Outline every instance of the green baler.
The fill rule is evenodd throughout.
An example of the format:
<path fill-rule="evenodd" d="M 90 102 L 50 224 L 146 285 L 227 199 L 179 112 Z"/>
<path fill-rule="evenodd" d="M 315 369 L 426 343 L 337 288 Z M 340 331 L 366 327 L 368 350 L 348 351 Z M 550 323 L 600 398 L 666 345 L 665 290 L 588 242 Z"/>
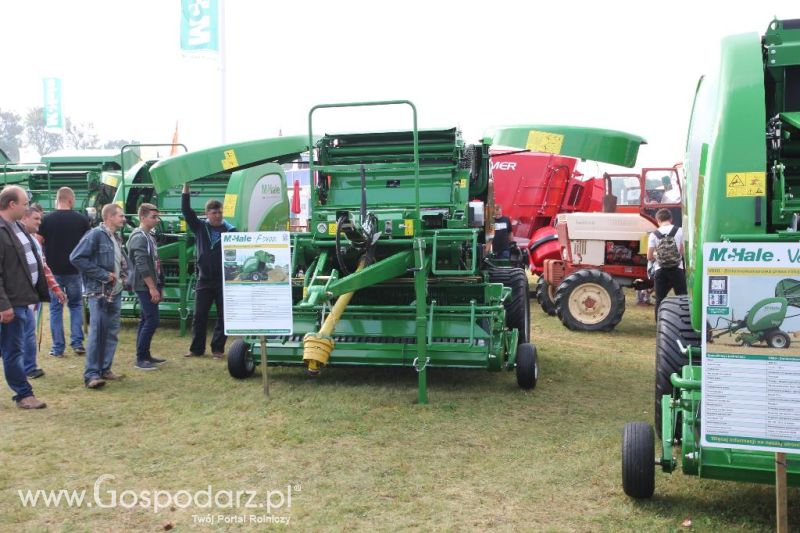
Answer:
<path fill-rule="evenodd" d="M 655 408 L 656 433 L 661 437 L 660 458 L 655 459 L 653 427 L 644 423 L 627 424 L 623 432 L 622 457 L 623 490 L 635 498 L 649 498 L 654 492 L 655 464 L 668 473 L 678 468 L 679 461 L 684 473 L 712 479 L 775 483 L 775 453 L 701 445 L 700 407 L 702 399 L 701 337 L 703 310 L 703 244 L 709 242 L 777 242 L 800 243 L 798 224 L 800 214 L 800 20 L 772 21 L 763 38 L 756 33 L 732 36 L 723 40 L 720 67 L 716 75 L 702 78 L 697 89 L 689 130 L 685 165 L 686 181 L 683 216 L 689 295 L 665 299 L 659 311 L 657 330 Z M 746 197 L 730 193 L 730 176 L 743 172 L 766 176 L 765 187 Z M 800 454 L 786 454 L 788 485 L 800 485 Z M 785 307 L 791 287 L 778 287 L 773 301 Z M 758 331 L 765 326 L 751 321 L 744 325 Z M 673 447 L 678 445 L 680 461 L 673 455 Z M 789 342 L 779 343 L 774 347 L 785 348 Z"/>
<path fill-rule="evenodd" d="M 101 210 L 104 205 L 112 201 L 124 171 L 129 169 L 139 161 L 139 150 L 132 150 L 124 153 L 114 150 L 82 150 L 78 151 L 63 151 L 43 156 L 41 163 L 4 165 L 0 168 L 0 184 L 15 183 L 30 191 L 32 202 L 37 202 L 48 212 L 56 208 L 56 191 L 62 187 L 71 187 L 75 194 L 75 209 L 82 211 L 90 217 L 94 223 L 99 223 Z"/>
<path fill-rule="evenodd" d="M 521 268 L 491 268 L 484 261 L 484 237 L 487 226 L 482 210 L 469 209 L 470 199 L 487 205 L 489 186 L 488 143 L 466 146 L 456 129 L 418 131 L 415 107 L 408 101 L 316 106 L 309 115 L 309 135 L 296 145 L 286 137 L 272 140 L 285 143 L 283 153 L 265 151 L 251 156 L 247 144 L 221 147 L 206 161 L 187 153 L 182 169 L 168 159 L 152 169 L 157 190 L 197 178 L 218 169 L 221 160 L 236 161 L 239 168 L 266 162 L 287 161 L 313 149 L 310 167 L 312 186 L 310 232 L 292 234 L 293 336 L 268 338 L 268 364 L 302 366 L 314 374 L 326 365 L 386 365 L 412 367 L 419 373 L 419 401 L 426 402 L 427 367 L 516 369 L 519 385 L 532 389 L 539 374 L 535 347 L 529 343 L 529 315 L 527 280 Z M 365 105 L 408 105 L 412 112 L 414 128 L 397 132 L 333 134 L 314 137 L 312 116 L 320 108 L 361 106 Z M 257 339 L 239 339 L 229 347 L 228 368 L 235 377 L 247 377 L 262 360 Z M 239 229 L 251 231 L 273 229 L 244 211 L 249 202 L 237 201 L 233 221 Z M 246 186 L 235 193 L 244 199 Z"/>

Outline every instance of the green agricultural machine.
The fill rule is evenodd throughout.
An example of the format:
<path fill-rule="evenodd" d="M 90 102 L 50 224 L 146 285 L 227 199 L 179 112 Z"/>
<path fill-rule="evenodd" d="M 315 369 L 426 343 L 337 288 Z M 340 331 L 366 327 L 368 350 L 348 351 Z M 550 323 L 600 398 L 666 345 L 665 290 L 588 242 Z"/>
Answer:
<path fill-rule="evenodd" d="M 76 195 L 75 209 L 87 214 L 94 223 L 99 223 L 101 208 L 113 199 L 123 173 L 138 163 L 140 157 L 137 149 L 122 153 L 115 150 L 82 150 L 73 152 L 63 151 L 43 156 L 41 163 L 21 164 L 4 164 L 0 169 L 0 183 L 21 185 L 31 193 L 31 201 L 39 203 L 47 212 L 55 209 L 57 189 L 66 186 L 72 188 Z"/>
<path fill-rule="evenodd" d="M 308 137 L 289 137 L 209 149 L 207 157 L 191 153 L 162 161 L 151 169 L 157 192 L 221 171 L 220 164 L 235 163 L 230 170 L 266 165 L 289 161 L 308 152 L 311 189 L 309 232 L 291 234 L 292 260 L 289 273 L 292 286 L 293 335 L 266 338 L 267 362 L 271 365 L 295 365 L 316 376 L 327 366 L 390 366 L 412 368 L 418 372 L 418 399 L 427 402 L 427 368 L 474 368 L 515 370 L 517 383 L 526 390 L 535 387 L 539 375 L 536 347 L 530 343 L 528 285 L 523 266 L 495 258 L 486 248 L 486 238 L 493 230 L 493 192 L 488 151 L 493 142 L 523 150 L 547 149 L 574 157 L 594 157 L 625 162 L 639 150 L 614 132 L 582 131 L 562 126 L 518 126 L 495 129 L 478 144 L 465 144 L 457 128 L 419 130 L 416 109 L 408 100 L 315 106 L 308 115 Z M 336 114 L 335 107 L 408 106 L 414 127 L 401 131 L 315 134 L 313 118 L 318 111 Z M 236 378 L 248 378 L 263 360 L 259 339 L 250 337 L 233 341 L 228 353 L 229 372 Z M 260 216 L 247 216 L 248 202 L 225 203 L 234 215 L 232 222 L 242 231 L 266 230 Z M 229 264 L 225 268 L 228 280 L 241 279 L 237 265 Z M 247 187 L 234 194 L 246 195 Z"/>
<path fill-rule="evenodd" d="M 654 430 L 648 423 L 628 423 L 623 430 L 622 455 L 623 491 L 635 498 L 649 498 L 654 492 L 655 465 L 669 473 L 681 467 L 685 474 L 715 479 L 774 484 L 776 477 L 776 453 L 731 447 L 704 446 L 701 442 L 702 362 L 703 300 L 703 244 L 716 242 L 749 243 L 800 243 L 798 228 L 800 217 L 800 20 L 774 20 L 762 37 L 755 33 L 728 37 L 723 40 L 720 67 L 716 75 L 702 78 L 697 89 L 688 135 L 685 169 L 686 189 L 684 196 L 683 224 L 687 245 L 686 260 L 689 295 L 665 299 L 659 311 L 656 342 L 655 433 L 661 437 L 658 460 L 654 454 Z M 746 335 L 742 341 L 754 341 L 777 329 L 785 316 L 785 306 L 794 295 L 794 284 L 781 282 L 771 303 L 780 308 L 765 321 L 745 321 Z M 800 485 L 800 454 L 786 453 L 788 485 Z M 739 194 L 735 177 L 745 172 L 754 185 L 749 194 Z M 788 337 L 773 340 L 779 348 Z M 791 439 L 787 438 L 783 445 L 794 450 Z M 730 389 L 726 394 L 744 394 Z"/>
<path fill-rule="evenodd" d="M 122 173 L 114 201 L 123 207 L 128 224 L 122 231 L 125 238 L 138 224 L 138 207 L 145 202 L 155 204 L 160 210 L 161 221 L 154 232 L 165 277 L 163 299 L 160 305 L 161 318 L 180 319 L 180 334 L 184 335 L 194 308 L 194 287 L 197 279 L 194 236 L 187 228 L 181 210 L 182 181 L 168 182 L 157 192 L 151 171 L 168 160 L 147 160 L 139 163 Z M 216 171 L 205 173 L 193 181 L 190 195 L 192 207 L 202 218 L 206 201 L 212 199 L 225 200 L 224 217 L 236 226 L 250 222 L 247 218 L 262 215 L 266 220 L 263 224 L 271 229 L 285 229 L 285 221 L 288 216 L 288 197 L 282 171 L 276 176 L 274 165 L 258 165 L 232 170 L 224 168 L 219 158 L 214 163 Z M 121 316 L 132 318 L 138 317 L 140 313 L 138 298 L 134 292 L 127 291 L 123 294 Z M 194 173 L 197 169 L 191 164 L 185 167 L 188 154 L 171 157 L 166 167 L 180 173 Z M 190 154 L 192 159 L 202 165 L 209 165 L 207 149 Z M 172 146 L 168 145 L 137 145 L 123 148 L 122 152 L 147 146 Z M 257 141 L 260 150 L 270 148 Z M 247 210 L 241 207 L 244 202 L 248 203 Z"/>

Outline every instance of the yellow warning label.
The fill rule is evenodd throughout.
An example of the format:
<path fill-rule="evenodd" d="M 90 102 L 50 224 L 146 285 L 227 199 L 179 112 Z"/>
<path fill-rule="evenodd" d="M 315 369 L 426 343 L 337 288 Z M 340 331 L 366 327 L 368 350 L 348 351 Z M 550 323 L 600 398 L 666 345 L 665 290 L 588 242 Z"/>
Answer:
<path fill-rule="evenodd" d="M 467 188 L 467 179 L 461 179 L 460 182 L 460 188 L 465 189 L 463 188 Z"/>
<path fill-rule="evenodd" d="M 234 194 L 226 194 L 224 198 L 223 211 L 223 217 L 233 217 L 235 214 L 238 195 Z"/>
<path fill-rule="evenodd" d="M 413 236 L 414 232 L 414 221 L 411 219 L 405 219 L 404 222 L 404 235 L 407 236 Z"/>
<path fill-rule="evenodd" d="M 726 197 L 749 197 L 766 196 L 766 172 L 730 172 L 726 174 Z"/>
<path fill-rule="evenodd" d="M 236 156 L 235 151 L 232 149 L 224 151 L 224 159 L 221 160 L 221 163 L 224 170 L 226 170 L 240 166 L 239 165 Z"/>
<path fill-rule="evenodd" d="M 107 173 L 103 173 L 101 179 L 102 183 L 115 188 L 117 187 L 119 182 L 119 178 L 113 175 Z"/>
<path fill-rule="evenodd" d="M 526 145 L 526 149 L 536 152 L 555 154 L 560 154 L 564 138 L 564 135 L 534 130 L 530 130 L 528 136 Z"/>
<path fill-rule="evenodd" d="M 328 234 L 331 235 L 336 235 L 336 226 L 337 226 L 336 222 L 329 222 L 328 225 Z"/>
<path fill-rule="evenodd" d="M 187 230 L 187 224 L 185 220 L 180 220 L 179 223 L 180 232 L 186 232 Z"/>

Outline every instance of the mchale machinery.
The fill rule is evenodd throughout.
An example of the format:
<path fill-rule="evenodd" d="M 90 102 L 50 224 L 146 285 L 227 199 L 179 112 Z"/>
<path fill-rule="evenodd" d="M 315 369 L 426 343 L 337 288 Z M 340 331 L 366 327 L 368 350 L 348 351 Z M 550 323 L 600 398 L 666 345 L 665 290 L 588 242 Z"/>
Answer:
<path fill-rule="evenodd" d="M 777 457 L 772 451 L 702 445 L 701 404 L 704 398 L 702 357 L 704 283 L 703 270 L 703 244 L 708 243 L 799 243 L 798 221 L 800 217 L 800 90 L 800 20 L 773 21 L 762 38 L 755 32 L 724 38 L 717 74 L 702 78 L 697 88 L 689 129 L 685 162 L 686 183 L 683 224 L 686 237 L 686 269 L 689 295 L 664 299 L 659 309 L 656 340 L 655 427 L 641 422 L 626 424 L 622 438 L 622 480 L 625 493 L 635 498 L 649 498 L 654 494 L 656 465 L 669 474 L 680 467 L 685 474 L 706 478 L 771 484 L 776 481 Z M 706 325 L 707 343 L 724 334 L 736 335 L 739 343 L 783 351 L 789 347 L 790 338 L 781 328 L 788 306 L 796 304 L 797 281 L 784 278 L 775 288 L 775 297 L 761 299 L 751 306 L 743 319 Z M 766 185 L 747 195 L 730 194 L 727 177 L 746 170 L 766 178 Z M 787 474 L 780 484 L 800 486 L 800 453 L 786 453 L 781 465 Z M 658 459 L 655 453 L 655 433 L 660 436 Z M 726 395 L 746 394 L 733 388 L 725 391 Z M 787 448 L 794 440 L 787 437 Z"/>
<path fill-rule="evenodd" d="M 538 381 L 538 354 L 530 339 L 528 282 L 520 256 L 501 260 L 486 249 L 487 238 L 492 234 L 494 197 L 489 151 L 492 145 L 535 151 L 554 150 L 567 157 L 584 158 L 600 155 L 613 163 L 634 160 L 641 139 L 602 129 L 578 136 L 573 128 L 561 126 L 513 126 L 493 129 L 480 143 L 466 145 L 457 129 L 418 130 L 416 108 L 407 101 L 318 105 L 310 111 L 308 137 L 288 137 L 231 145 L 185 154 L 159 162 L 151 170 L 156 192 L 223 172 L 235 172 L 258 165 L 273 165 L 276 177 L 281 168 L 275 162 L 297 160 L 307 151 L 312 182 L 308 232 L 291 234 L 292 255 L 293 335 L 266 337 L 267 357 L 262 357 L 259 339 L 250 337 L 234 341 L 228 353 L 228 369 L 233 378 L 248 378 L 259 364 L 298 365 L 314 376 L 330 365 L 383 365 L 414 368 L 418 374 L 418 401 L 427 402 L 427 368 L 475 368 L 515 370 L 518 386 L 531 390 Z M 323 109 L 404 104 L 411 109 L 413 129 L 366 133 L 329 133 L 316 137 L 313 127 L 314 113 Z M 236 217 L 236 227 L 244 231 L 264 231 L 260 216 L 246 216 L 248 187 L 226 193 L 225 209 Z M 239 276 L 232 264 L 228 276 Z"/>

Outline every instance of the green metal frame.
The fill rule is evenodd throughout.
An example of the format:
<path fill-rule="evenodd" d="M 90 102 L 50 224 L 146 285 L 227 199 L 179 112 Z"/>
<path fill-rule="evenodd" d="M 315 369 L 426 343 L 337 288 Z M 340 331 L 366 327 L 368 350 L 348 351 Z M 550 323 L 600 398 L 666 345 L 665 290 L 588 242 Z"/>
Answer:
<path fill-rule="evenodd" d="M 330 365 L 380 365 L 412 367 L 418 372 L 418 403 L 427 403 L 427 368 L 432 367 L 481 368 L 493 370 L 514 369 L 518 332 L 505 326 L 504 302 L 511 290 L 489 280 L 480 263 L 482 228 L 468 227 L 467 204 L 474 189 L 485 196 L 488 179 L 488 146 L 479 146 L 479 155 L 485 158 L 479 175 L 472 176 L 457 163 L 465 147 L 456 129 L 418 131 L 416 107 L 406 100 L 317 105 L 310 110 L 308 144 L 317 146 L 317 156 L 308 163 L 313 181 L 310 232 L 292 234 L 293 305 L 294 335 L 267 339 L 268 365 L 303 365 L 303 336 L 317 332 L 335 297 L 355 291 L 354 297 L 334 330 L 335 347 L 330 357 Z M 359 175 L 363 168 L 367 178 L 367 206 L 382 231 L 376 246 L 376 262 L 347 276 L 338 271 L 335 256 L 335 237 L 331 230 L 341 212 L 358 212 L 360 199 Z M 411 127 L 409 131 L 314 136 L 314 113 L 322 109 L 373 106 L 405 105 L 411 107 Z M 246 339 L 255 364 L 261 364 L 261 349 L 257 338 Z M 442 214 L 443 226 L 434 228 L 428 218 L 433 211 Z"/>

